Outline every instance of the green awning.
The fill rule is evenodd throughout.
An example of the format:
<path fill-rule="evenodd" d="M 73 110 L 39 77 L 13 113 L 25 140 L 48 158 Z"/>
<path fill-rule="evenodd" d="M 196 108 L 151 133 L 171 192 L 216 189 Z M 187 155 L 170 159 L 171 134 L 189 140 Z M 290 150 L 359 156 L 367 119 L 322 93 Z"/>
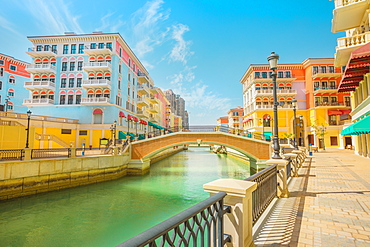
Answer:
<path fill-rule="evenodd" d="M 272 136 L 272 132 L 265 132 L 262 134 L 266 137 L 271 137 Z"/>
<path fill-rule="evenodd" d="M 130 139 L 133 139 L 137 136 L 133 133 L 129 132 L 126 134 L 130 136 Z"/>
<path fill-rule="evenodd" d="M 138 140 L 142 140 L 145 139 L 145 135 L 143 134 L 139 134 Z"/>
<path fill-rule="evenodd" d="M 127 136 L 124 132 L 120 131 L 119 131 L 118 135 L 118 139 L 126 139 Z"/>
<path fill-rule="evenodd" d="M 366 134 L 370 133 L 370 115 L 354 123 L 348 127 L 341 131 L 341 135 L 357 135 Z"/>

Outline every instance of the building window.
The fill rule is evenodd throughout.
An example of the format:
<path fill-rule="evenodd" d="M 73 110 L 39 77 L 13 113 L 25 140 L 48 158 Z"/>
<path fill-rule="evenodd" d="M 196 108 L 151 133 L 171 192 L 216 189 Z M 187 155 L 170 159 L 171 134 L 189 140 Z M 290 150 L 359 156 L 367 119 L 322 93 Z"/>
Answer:
<path fill-rule="evenodd" d="M 64 44 L 66 45 L 63 45 L 63 54 L 68 54 L 69 45 L 68 44 Z"/>
<path fill-rule="evenodd" d="M 60 105 L 64 105 L 65 104 L 66 96 L 67 95 L 60 95 Z"/>
<path fill-rule="evenodd" d="M 16 71 L 17 67 L 14 65 L 10 65 L 10 68 L 9 69 L 13 71 Z"/>
<path fill-rule="evenodd" d="M 337 125 L 337 115 L 329 115 L 329 125 Z"/>
<path fill-rule="evenodd" d="M 122 48 L 120 48 L 119 52 L 119 56 L 122 57 Z"/>
<path fill-rule="evenodd" d="M 131 66 L 131 59 L 129 59 L 128 64 L 130 68 Z"/>
<path fill-rule="evenodd" d="M 36 51 L 42 51 L 42 47 L 43 46 L 40 45 L 36 46 Z"/>
<path fill-rule="evenodd" d="M 50 94 L 49 93 L 48 97 L 50 100 L 54 100 L 54 95 Z"/>
<path fill-rule="evenodd" d="M 119 67 L 119 73 L 121 73 L 122 66 L 120 64 Z"/>
<path fill-rule="evenodd" d="M 320 82 L 318 81 L 314 81 L 314 90 L 316 90 L 320 88 Z"/>
<path fill-rule="evenodd" d="M 57 53 L 57 45 L 52 45 L 52 52 Z"/>
<path fill-rule="evenodd" d="M 0 90 L 2 90 L 2 81 L 0 81 Z M 1 99 L 0 101 L 1 103 Z"/>
<path fill-rule="evenodd" d="M 285 74 L 286 74 L 286 78 L 291 78 L 291 72 L 290 71 L 286 71 Z"/>
<path fill-rule="evenodd" d="M 79 133 L 79 135 L 87 135 L 87 130 L 80 130 Z"/>
<path fill-rule="evenodd" d="M 111 50 L 112 52 L 112 43 L 107 43 L 106 46 L 106 48 Z"/>
<path fill-rule="evenodd" d="M 313 66 L 313 74 L 317 74 L 318 72 L 318 66 Z"/>
<path fill-rule="evenodd" d="M 329 84 L 330 89 L 336 89 L 336 81 L 330 81 Z"/>
<path fill-rule="evenodd" d="M 62 67 L 61 71 L 67 71 L 67 62 L 62 62 Z"/>
<path fill-rule="evenodd" d="M 74 78 L 69 78 L 69 88 L 73 88 L 74 86 Z"/>
<path fill-rule="evenodd" d="M 0 76 L 3 76 L 3 68 L 0 68 Z"/>
<path fill-rule="evenodd" d="M 262 72 L 262 78 L 267 78 L 267 72 Z"/>
<path fill-rule="evenodd" d="M 278 71 L 278 78 L 283 78 L 284 76 L 284 72 L 282 71 Z"/>
<path fill-rule="evenodd" d="M 13 97 L 14 97 L 14 91 L 8 91 L 8 96 Z"/>
<path fill-rule="evenodd" d="M 81 95 L 76 95 L 76 104 L 80 104 L 81 102 Z"/>
<path fill-rule="evenodd" d="M 70 129 L 61 129 L 61 134 L 71 134 L 72 132 L 72 130 Z"/>
<path fill-rule="evenodd" d="M 98 45 L 98 49 L 104 49 L 104 43 L 99 43 Z"/>
<path fill-rule="evenodd" d="M 84 48 L 84 44 L 79 44 L 79 48 L 78 53 L 81 54 L 83 53 Z"/>
<path fill-rule="evenodd" d="M 321 84 L 323 89 L 327 89 L 328 85 L 328 82 L 326 81 L 322 81 Z"/>
<path fill-rule="evenodd" d="M 15 84 L 15 78 L 9 78 L 9 83 L 11 84 Z"/>
<path fill-rule="evenodd" d="M 120 91 L 121 87 L 121 82 L 122 81 L 118 80 L 118 88 Z"/>
<path fill-rule="evenodd" d="M 334 96 L 329 98 L 331 98 L 331 103 L 337 103 L 337 97 Z"/>
<path fill-rule="evenodd" d="M 337 146 L 338 145 L 338 141 L 336 136 L 330 136 L 330 140 L 331 146 Z"/>
<path fill-rule="evenodd" d="M 71 47 L 71 54 L 76 54 L 76 44 L 72 44 Z"/>
<path fill-rule="evenodd" d="M 49 51 L 50 50 L 50 46 L 49 45 L 45 45 L 44 47 L 44 51 Z"/>
<path fill-rule="evenodd" d="M 321 66 L 321 73 L 326 73 L 327 69 L 327 67 L 325 66 Z"/>
<path fill-rule="evenodd" d="M 334 66 L 329 66 L 329 73 L 335 73 L 335 71 Z"/>
<path fill-rule="evenodd" d="M 81 71 L 82 70 L 83 62 L 81 61 L 79 61 L 77 67 L 77 71 Z"/>
<path fill-rule="evenodd" d="M 77 78 L 76 87 L 81 87 L 82 85 L 82 78 Z"/>
<path fill-rule="evenodd" d="M 75 69 L 75 62 L 70 62 L 70 71 L 74 71 Z"/>
<path fill-rule="evenodd" d="M 0 60 L 0 65 L 4 65 L 4 60 Z"/>
<path fill-rule="evenodd" d="M 68 104 L 73 104 L 73 95 L 68 95 Z"/>
<path fill-rule="evenodd" d="M 91 43 L 90 48 L 91 49 L 96 49 L 96 43 Z"/>
<path fill-rule="evenodd" d="M 351 105 L 351 100 L 349 96 L 345 96 L 344 98 L 345 102 L 345 106 L 346 106 L 350 107 Z"/>
<path fill-rule="evenodd" d="M 61 86 L 59 87 L 63 88 L 66 88 L 66 78 L 62 78 L 61 81 Z"/>

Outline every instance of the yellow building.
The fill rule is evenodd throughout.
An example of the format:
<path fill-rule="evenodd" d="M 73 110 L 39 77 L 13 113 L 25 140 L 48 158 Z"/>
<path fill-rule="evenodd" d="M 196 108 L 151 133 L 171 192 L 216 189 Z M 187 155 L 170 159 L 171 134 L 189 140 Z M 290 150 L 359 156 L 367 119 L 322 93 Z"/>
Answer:
<path fill-rule="evenodd" d="M 345 31 L 346 37 L 338 38 L 338 44 L 336 48 L 335 63 L 336 66 L 346 66 L 339 87 L 339 92 L 351 92 L 352 111 L 350 114 L 352 118 L 352 123 L 340 133 L 344 136 L 352 139 L 356 153 L 366 157 L 370 157 L 370 71 L 369 67 L 370 61 L 370 29 L 369 24 L 370 18 L 369 14 L 370 8 L 370 0 L 347 1 L 339 0 L 335 0 L 335 8 L 333 12 L 332 28 L 332 32 L 340 32 Z"/>

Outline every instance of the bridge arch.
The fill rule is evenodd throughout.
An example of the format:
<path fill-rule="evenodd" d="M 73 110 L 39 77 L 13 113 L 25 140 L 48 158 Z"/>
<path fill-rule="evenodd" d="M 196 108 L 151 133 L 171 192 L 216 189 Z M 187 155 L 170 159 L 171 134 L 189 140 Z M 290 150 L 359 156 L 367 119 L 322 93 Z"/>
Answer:
<path fill-rule="evenodd" d="M 137 160 L 140 159 L 149 159 L 160 152 L 167 149 L 175 146 L 193 144 L 205 144 L 222 145 L 233 149 L 259 162 L 270 159 L 271 155 L 271 151 L 270 143 L 263 141 L 249 138 L 226 133 L 218 132 L 208 133 L 204 132 L 200 133 L 188 132 L 179 132 L 158 137 L 135 142 L 131 144 L 131 159 Z"/>

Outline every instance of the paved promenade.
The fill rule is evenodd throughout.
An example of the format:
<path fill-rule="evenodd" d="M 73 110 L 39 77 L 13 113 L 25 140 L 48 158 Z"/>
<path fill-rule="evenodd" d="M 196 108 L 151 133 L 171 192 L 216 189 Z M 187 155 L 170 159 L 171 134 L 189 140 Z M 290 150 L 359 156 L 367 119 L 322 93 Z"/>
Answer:
<path fill-rule="evenodd" d="M 312 160 L 306 162 L 300 170 L 298 179 L 293 177 L 289 185 L 290 197 L 278 199 L 265 223 L 255 235 L 255 246 L 352 246 L 370 246 L 370 159 L 361 157 L 348 150 L 329 150 L 314 153 Z"/>

